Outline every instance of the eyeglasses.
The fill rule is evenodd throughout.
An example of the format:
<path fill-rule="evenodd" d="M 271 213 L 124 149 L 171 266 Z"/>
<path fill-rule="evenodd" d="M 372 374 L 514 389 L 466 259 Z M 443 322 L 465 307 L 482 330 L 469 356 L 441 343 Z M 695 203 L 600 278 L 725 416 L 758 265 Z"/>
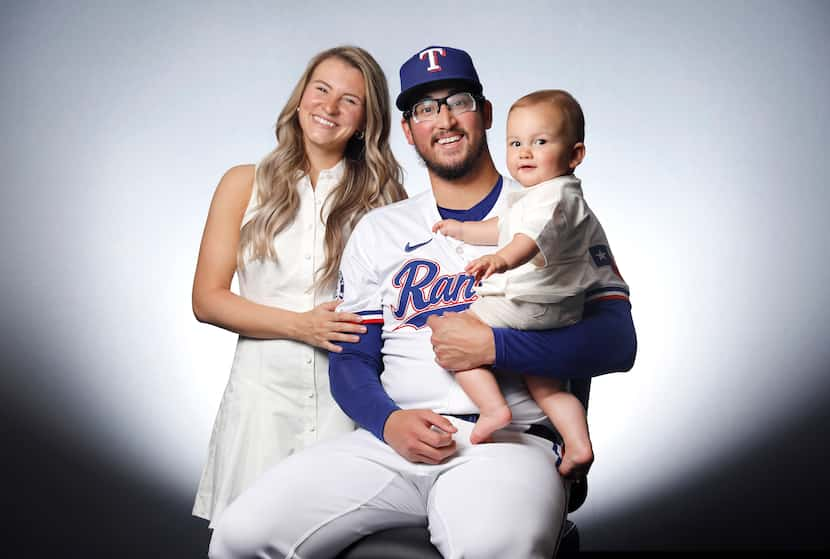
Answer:
<path fill-rule="evenodd" d="M 459 92 L 440 99 L 426 98 L 416 103 L 411 110 L 404 112 L 404 119 L 412 117 L 415 123 L 436 120 L 440 112 L 442 105 L 446 105 L 452 114 L 457 116 L 477 109 L 477 101 L 483 101 L 483 96 L 475 96 L 468 92 Z"/>

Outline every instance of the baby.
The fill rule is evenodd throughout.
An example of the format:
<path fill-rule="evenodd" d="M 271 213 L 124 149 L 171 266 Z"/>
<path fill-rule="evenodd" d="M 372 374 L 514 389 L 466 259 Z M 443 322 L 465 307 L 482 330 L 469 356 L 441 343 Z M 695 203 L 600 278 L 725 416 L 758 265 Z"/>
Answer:
<path fill-rule="evenodd" d="M 533 330 L 565 326 L 581 320 L 586 291 L 600 280 L 623 283 L 616 268 L 602 227 L 582 197 L 581 182 L 572 173 L 585 157 L 584 118 L 580 105 L 569 93 L 561 90 L 542 90 L 524 96 L 512 105 L 507 120 L 507 165 L 511 174 L 525 189 L 509 195 L 507 209 L 501 216 L 480 222 L 439 221 L 432 229 L 471 244 L 499 246 L 498 252 L 470 261 L 465 270 L 482 282 L 477 290 L 479 297 L 468 309 L 491 326 Z M 563 380 L 526 375 L 525 380 L 531 395 L 562 435 L 565 450 L 559 470 L 563 476 L 572 478 L 586 474 L 594 460 L 585 411 L 579 400 L 567 391 Z M 508 425 L 513 417 L 491 370 L 479 368 L 455 373 L 458 382 L 479 408 L 480 415 L 470 438 L 473 445 L 487 441 L 493 432 Z"/>

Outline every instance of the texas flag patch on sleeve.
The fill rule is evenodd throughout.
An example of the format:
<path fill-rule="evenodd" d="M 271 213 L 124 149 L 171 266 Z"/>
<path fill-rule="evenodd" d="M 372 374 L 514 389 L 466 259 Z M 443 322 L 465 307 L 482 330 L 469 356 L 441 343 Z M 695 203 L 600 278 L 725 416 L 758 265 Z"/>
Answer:
<path fill-rule="evenodd" d="M 597 267 L 606 266 L 611 266 L 613 262 L 607 246 L 603 245 L 595 245 L 588 248 L 594 263 Z"/>
<path fill-rule="evenodd" d="M 607 245 L 594 245 L 588 249 L 594 264 L 598 269 L 606 266 L 610 267 L 614 275 L 616 275 L 620 280 L 624 280 L 621 274 Z"/>

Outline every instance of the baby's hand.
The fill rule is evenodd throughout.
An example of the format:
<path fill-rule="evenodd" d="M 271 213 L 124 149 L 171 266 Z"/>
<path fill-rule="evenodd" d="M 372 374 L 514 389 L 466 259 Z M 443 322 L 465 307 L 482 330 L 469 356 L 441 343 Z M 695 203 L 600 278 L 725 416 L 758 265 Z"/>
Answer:
<path fill-rule="evenodd" d="M 434 225 L 432 231 L 435 232 L 440 232 L 445 235 L 462 241 L 462 222 L 452 219 L 446 219 L 438 222 Z"/>
<path fill-rule="evenodd" d="M 496 273 L 502 273 L 508 270 L 508 265 L 505 259 L 496 254 L 489 254 L 473 260 L 465 268 L 466 272 L 474 275 L 476 283 Z"/>

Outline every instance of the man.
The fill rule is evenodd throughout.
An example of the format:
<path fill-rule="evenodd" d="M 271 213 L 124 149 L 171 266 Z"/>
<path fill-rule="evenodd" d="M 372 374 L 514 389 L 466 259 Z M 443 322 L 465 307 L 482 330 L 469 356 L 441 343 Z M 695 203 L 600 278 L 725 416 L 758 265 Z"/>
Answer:
<path fill-rule="evenodd" d="M 624 284 L 595 287 L 580 324 L 544 333 L 491 329 L 463 313 L 438 319 L 438 314 L 462 311 L 476 297 L 472 277 L 463 272 L 466 262 L 491 250 L 431 233 L 432 224 L 444 217 L 468 222 L 497 214 L 514 185 L 500 176 L 491 159 L 485 135 L 492 122 L 492 110 L 468 53 L 447 47 L 428 47 L 415 55 L 401 67 L 401 93 L 397 100 L 404 133 L 426 163 L 432 188 L 408 200 L 371 212 L 357 225 L 344 252 L 340 285 L 342 309 L 363 315 L 370 331 L 357 343 L 330 357 L 332 395 L 361 428 L 338 439 L 314 446 L 279 463 L 227 509 L 216 526 L 210 554 L 214 558 L 259 556 L 329 558 L 365 534 L 393 526 L 428 524 L 432 541 L 445 557 L 515 557 L 548 559 L 554 554 L 566 511 L 567 488 L 556 469 L 559 448 L 546 417 L 529 396 L 517 373 L 550 375 L 562 378 L 586 377 L 632 367 L 636 342 Z M 477 410 L 449 371 L 493 363 L 513 415 L 513 424 L 493 435 L 493 442 L 473 446 L 468 440 Z"/>

